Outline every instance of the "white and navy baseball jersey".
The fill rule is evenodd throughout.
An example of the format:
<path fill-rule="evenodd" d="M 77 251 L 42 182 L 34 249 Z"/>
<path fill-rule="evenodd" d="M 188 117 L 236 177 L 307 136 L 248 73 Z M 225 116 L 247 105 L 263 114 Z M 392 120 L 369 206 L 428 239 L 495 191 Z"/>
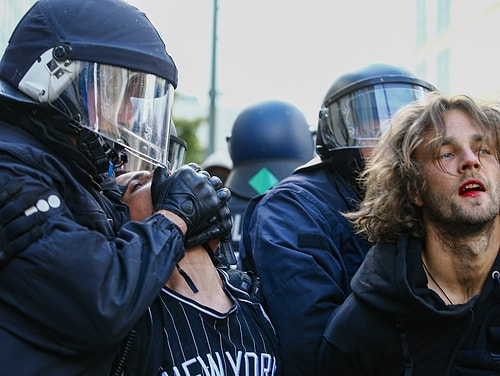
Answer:
<path fill-rule="evenodd" d="M 160 295 L 149 309 L 148 314 L 135 329 L 137 333 L 125 369 L 125 375 L 147 375 L 176 376 L 213 375 L 270 376 L 279 374 L 279 360 L 277 339 L 273 328 L 261 305 L 247 300 L 245 294 L 225 283 L 225 289 L 234 302 L 233 306 L 227 313 L 221 313 L 180 295 L 165 287 Z"/>

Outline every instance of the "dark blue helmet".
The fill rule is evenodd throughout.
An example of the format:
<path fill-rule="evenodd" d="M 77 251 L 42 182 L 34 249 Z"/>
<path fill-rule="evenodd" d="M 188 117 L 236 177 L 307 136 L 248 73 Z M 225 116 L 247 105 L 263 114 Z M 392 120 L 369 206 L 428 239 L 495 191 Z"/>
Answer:
<path fill-rule="evenodd" d="M 174 90 L 177 85 L 178 73 L 173 60 L 168 54 L 164 43 L 155 28 L 143 12 L 123 0 L 39 0 L 22 18 L 13 33 L 0 62 L 0 99 L 51 107 L 66 116 L 73 124 L 90 130 L 154 165 L 166 165 L 168 157 L 169 128 Z"/>
<path fill-rule="evenodd" d="M 316 138 L 316 151 L 323 160 L 335 156 L 340 156 L 337 152 L 343 150 L 367 148 L 373 148 L 387 127 L 391 118 L 398 109 L 407 104 L 420 98 L 428 92 L 436 90 L 434 86 L 427 82 L 416 77 L 406 69 L 400 67 L 384 64 L 373 64 L 340 76 L 333 82 L 324 98 L 319 114 L 318 126 Z"/>
<path fill-rule="evenodd" d="M 56 61 L 68 59 L 93 62 L 124 67 L 132 70 L 150 73 L 163 78 L 176 87 L 178 79 L 177 69 L 157 31 L 143 12 L 122 0 L 38 0 L 23 17 L 12 34 L 0 64 L 0 77 L 15 88 L 35 62 L 48 50 L 52 51 Z"/>
<path fill-rule="evenodd" d="M 275 100 L 271 100 L 258 103 L 243 110 L 237 117 L 233 125 L 231 135 L 228 139 L 229 152 L 233 163 L 233 168 L 226 182 L 227 186 L 238 194 L 249 197 L 263 192 L 285 177 L 290 175 L 296 167 L 312 158 L 314 154 L 314 144 L 312 132 L 302 112 L 292 104 Z"/>

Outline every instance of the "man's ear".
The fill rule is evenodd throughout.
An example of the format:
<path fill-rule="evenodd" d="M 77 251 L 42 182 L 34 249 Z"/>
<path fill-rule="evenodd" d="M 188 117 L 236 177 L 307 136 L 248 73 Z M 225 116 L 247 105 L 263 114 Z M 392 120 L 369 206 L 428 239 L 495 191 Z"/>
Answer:
<path fill-rule="evenodd" d="M 410 200 L 417 206 L 419 207 L 423 207 L 424 205 L 424 203 L 420 194 L 420 192 L 412 191 L 410 191 L 408 195 L 409 195 Z"/>
<path fill-rule="evenodd" d="M 422 199 L 421 198 L 420 194 L 417 194 L 414 199 L 414 201 L 415 205 L 419 207 L 423 207 L 424 205 L 424 203 Z"/>

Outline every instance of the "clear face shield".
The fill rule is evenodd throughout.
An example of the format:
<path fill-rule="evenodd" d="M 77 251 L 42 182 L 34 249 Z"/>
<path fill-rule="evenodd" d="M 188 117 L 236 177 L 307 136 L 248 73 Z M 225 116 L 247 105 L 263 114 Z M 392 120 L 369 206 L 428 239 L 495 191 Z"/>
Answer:
<path fill-rule="evenodd" d="M 140 170 L 149 164 L 150 168 L 156 166 L 167 166 L 171 116 L 174 88 L 168 81 L 155 75 L 110 65 L 86 62 L 78 62 L 79 69 L 74 78 L 55 101 L 49 101 L 51 106 L 70 117 L 80 125 L 90 129 L 103 137 L 113 148 L 123 148 L 128 156 L 127 170 L 131 171 Z"/>
<path fill-rule="evenodd" d="M 168 161 L 169 159 L 170 167 L 171 171 L 174 171 L 180 167 L 185 163 L 185 158 L 187 150 L 187 143 L 182 139 L 174 135 L 170 135 L 169 150 L 168 155 L 169 153 Z"/>
<path fill-rule="evenodd" d="M 389 127 L 390 121 L 395 112 L 405 105 L 421 98 L 428 93 L 428 89 L 410 83 L 388 83 L 379 84 L 357 90 L 344 96 L 332 103 L 325 109 L 328 125 L 323 135 L 326 144 L 334 145 L 338 148 L 373 148 L 381 137 Z"/>
<path fill-rule="evenodd" d="M 187 143 L 182 139 L 176 136 L 171 134 L 169 140 L 168 156 L 169 168 L 172 173 L 174 171 L 183 165 L 184 165 L 187 149 Z M 131 171 L 148 171 L 153 170 L 154 166 L 141 159 L 134 156 L 128 156 L 127 162 L 122 165 L 115 168 L 115 172 L 117 176 Z M 134 170 L 128 168 L 131 166 L 135 166 Z"/>

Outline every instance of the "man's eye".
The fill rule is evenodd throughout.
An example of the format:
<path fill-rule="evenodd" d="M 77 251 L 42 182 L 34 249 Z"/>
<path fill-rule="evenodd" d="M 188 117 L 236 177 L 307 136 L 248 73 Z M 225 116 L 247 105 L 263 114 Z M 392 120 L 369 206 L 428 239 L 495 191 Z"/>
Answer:
<path fill-rule="evenodd" d="M 132 186 L 131 191 L 133 192 L 137 190 L 144 185 L 143 183 L 139 182 L 132 184 Z"/>
<path fill-rule="evenodd" d="M 453 157 L 453 153 L 449 152 L 445 153 L 444 153 L 439 156 L 440 159 L 443 160 L 449 159 Z"/>
<path fill-rule="evenodd" d="M 491 152 L 489 148 L 481 148 L 479 152 L 482 155 L 487 155 L 491 154 Z"/>

